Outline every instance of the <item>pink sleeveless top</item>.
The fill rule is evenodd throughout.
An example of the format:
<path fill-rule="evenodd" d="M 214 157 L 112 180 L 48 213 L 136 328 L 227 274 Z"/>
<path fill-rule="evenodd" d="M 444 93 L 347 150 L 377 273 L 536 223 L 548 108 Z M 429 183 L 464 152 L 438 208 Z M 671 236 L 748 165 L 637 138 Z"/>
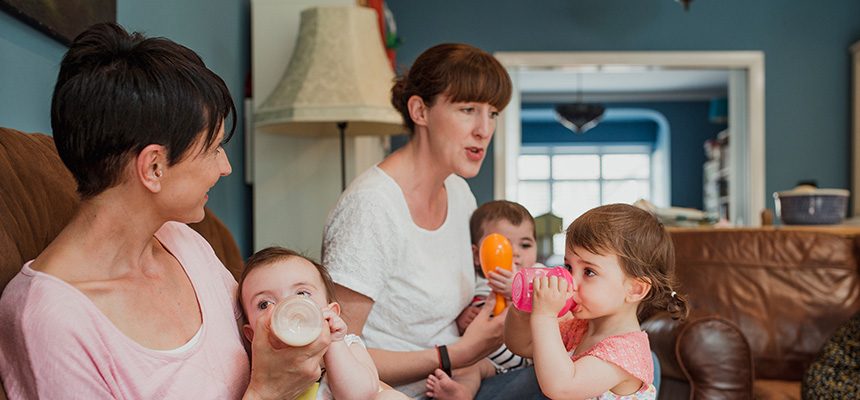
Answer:
<path fill-rule="evenodd" d="M 644 383 L 637 392 L 627 395 L 618 395 L 609 391 L 593 399 L 602 400 L 634 400 L 655 399 L 657 394 L 653 382 L 653 362 L 647 335 L 644 331 L 629 333 L 607 337 L 583 353 L 572 355 L 576 348 L 582 341 L 587 330 L 588 324 L 587 320 L 571 319 L 559 323 L 563 342 L 573 361 L 577 360 L 585 356 L 591 356 L 616 365 Z"/>

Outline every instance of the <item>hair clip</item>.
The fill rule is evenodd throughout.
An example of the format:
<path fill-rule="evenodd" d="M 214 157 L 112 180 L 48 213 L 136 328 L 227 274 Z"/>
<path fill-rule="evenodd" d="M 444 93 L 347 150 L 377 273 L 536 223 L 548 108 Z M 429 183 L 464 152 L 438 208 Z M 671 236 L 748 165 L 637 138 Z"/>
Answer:
<path fill-rule="evenodd" d="M 670 295 L 670 297 L 674 299 L 676 298 L 677 293 L 676 291 L 672 291 Z"/>

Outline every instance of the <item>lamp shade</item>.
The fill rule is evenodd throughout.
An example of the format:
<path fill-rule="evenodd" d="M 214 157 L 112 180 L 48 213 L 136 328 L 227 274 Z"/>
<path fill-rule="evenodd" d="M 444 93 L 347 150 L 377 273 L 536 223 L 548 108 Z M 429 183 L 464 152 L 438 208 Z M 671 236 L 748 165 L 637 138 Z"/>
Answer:
<path fill-rule="evenodd" d="M 389 97 L 394 75 L 385 53 L 378 29 L 375 11 L 369 8 L 355 6 L 315 7 L 302 11 L 298 39 L 287 69 L 272 93 L 255 112 L 255 125 L 266 132 L 311 136 L 344 134 L 336 124 L 347 123 L 346 136 L 386 135 L 404 132 L 402 118 L 390 103 Z"/>

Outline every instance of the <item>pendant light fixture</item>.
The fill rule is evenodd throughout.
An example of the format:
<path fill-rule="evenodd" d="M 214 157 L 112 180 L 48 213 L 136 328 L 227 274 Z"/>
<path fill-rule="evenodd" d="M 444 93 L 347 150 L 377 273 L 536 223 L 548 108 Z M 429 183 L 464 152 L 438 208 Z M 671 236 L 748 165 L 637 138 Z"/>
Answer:
<path fill-rule="evenodd" d="M 555 115 L 558 122 L 575 133 L 578 134 L 584 133 L 593 128 L 602 120 L 606 109 L 603 105 L 591 103 L 584 103 L 582 100 L 581 73 L 577 73 L 577 103 L 558 104 L 554 107 Z"/>

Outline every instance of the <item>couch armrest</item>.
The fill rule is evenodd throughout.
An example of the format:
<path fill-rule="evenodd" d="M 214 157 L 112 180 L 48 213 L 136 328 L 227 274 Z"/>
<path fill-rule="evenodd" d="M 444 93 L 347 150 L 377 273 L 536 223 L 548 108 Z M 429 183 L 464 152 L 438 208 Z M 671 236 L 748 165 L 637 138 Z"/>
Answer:
<path fill-rule="evenodd" d="M 663 378 L 689 382 L 689 399 L 753 399 L 753 365 L 750 347 L 740 329 L 728 320 L 714 316 L 691 316 L 688 320 L 682 323 L 672 319 L 668 313 L 662 312 L 652 316 L 641 325 L 648 333 L 652 349 L 660 359 Z"/>

